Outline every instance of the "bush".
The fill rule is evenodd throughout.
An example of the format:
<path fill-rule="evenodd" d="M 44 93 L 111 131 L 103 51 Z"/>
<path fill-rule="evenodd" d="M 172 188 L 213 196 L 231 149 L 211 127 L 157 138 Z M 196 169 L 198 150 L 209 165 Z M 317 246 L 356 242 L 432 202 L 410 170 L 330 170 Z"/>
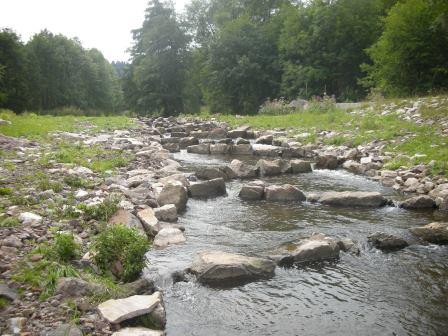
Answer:
<path fill-rule="evenodd" d="M 51 248 L 51 252 L 55 258 L 61 261 L 66 262 L 73 260 L 79 256 L 80 246 L 76 243 L 72 234 L 58 233 L 55 238 L 54 244 Z"/>
<path fill-rule="evenodd" d="M 115 198 L 107 198 L 102 203 L 97 205 L 87 206 L 82 204 L 77 207 L 84 212 L 84 216 L 86 220 L 91 220 L 93 219 L 99 221 L 107 221 L 117 212 L 119 200 Z"/>
<path fill-rule="evenodd" d="M 12 194 L 12 189 L 10 188 L 5 187 L 1 187 L 0 190 L 0 196 L 7 196 Z"/>
<path fill-rule="evenodd" d="M 322 98 L 318 99 L 319 98 L 314 98 L 311 100 L 307 109 L 308 111 L 318 113 L 328 113 L 335 112 L 336 110 L 336 104 L 335 99 L 326 95 Z"/>
<path fill-rule="evenodd" d="M 132 229 L 122 225 L 115 225 L 108 228 L 98 235 L 93 245 L 92 252 L 95 262 L 102 271 L 108 273 L 118 262 L 123 270 L 114 273 L 119 279 L 128 282 L 134 281 L 140 274 L 145 265 L 145 255 L 150 245 L 146 237 L 140 234 L 136 229 Z"/>
<path fill-rule="evenodd" d="M 294 113 L 295 109 L 289 107 L 287 102 L 282 98 L 278 99 L 270 100 L 269 99 L 261 106 L 258 113 L 262 115 L 284 115 Z"/>

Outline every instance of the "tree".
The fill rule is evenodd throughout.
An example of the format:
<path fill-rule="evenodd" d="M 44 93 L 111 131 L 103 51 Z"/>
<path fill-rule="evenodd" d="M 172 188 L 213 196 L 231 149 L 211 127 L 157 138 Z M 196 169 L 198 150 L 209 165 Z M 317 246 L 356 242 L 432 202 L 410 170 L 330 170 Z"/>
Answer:
<path fill-rule="evenodd" d="M 385 21 L 385 28 L 380 38 L 368 51 L 374 65 L 364 67 L 368 74 L 363 83 L 368 86 L 376 86 L 384 91 L 387 95 L 398 96 L 421 94 L 425 94 L 433 90 L 448 89 L 448 3 L 443 0 L 409 0 L 402 2 L 397 2 L 391 9 Z"/>
<path fill-rule="evenodd" d="M 24 47 L 16 33 L 9 29 L 0 30 L 0 107 L 12 109 L 13 111 L 21 112 L 26 109 L 29 97 L 27 78 L 27 73 L 30 69 L 27 69 L 26 55 Z"/>
<path fill-rule="evenodd" d="M 142 28 L 134 31 L 134 45 L 131 50 L 132 62 L 126 78 L 132 82 L 126 84 L 127 101 L 131 103 L 132 107 L 141 113 L 161 113 L 165 115 L 176 115 L 184 111 L 184 91 L 189 38 L 177 18 L 172 3 L 155 0 L 149 2 Z"/>

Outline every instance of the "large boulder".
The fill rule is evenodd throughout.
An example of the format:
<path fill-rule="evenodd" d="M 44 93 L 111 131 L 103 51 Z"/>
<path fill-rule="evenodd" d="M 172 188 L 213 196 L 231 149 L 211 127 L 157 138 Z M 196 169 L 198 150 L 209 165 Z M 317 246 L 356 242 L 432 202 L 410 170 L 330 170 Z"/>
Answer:
<path fill-rule="evenodd" d="M 113 225 L 122 224 L 130 228 L 134 228 L 138 230 L 141 234 L 146 234 L 145 228 L 144 227 L 138 218 L 130 212 L 126 210 L 122 209 L 120 209 L 109 219 L 108 223 L 109 225 Z"/>
<path fill-rule="evenodd" d="M 281 245 L 279 248 L 272 252 L 271 257 L 274 260 L 280 265 L 287 266 L 297 263 L 302 263 L 319 261 L 329 259 L 334 259 L 339 257 L 340 249 L 340 244 L 335 240 L 320 234 L 316 234 L 309 238 Z"/>
<path fill-rule="evenodd" d="M 406 240 L 396 236 L 382 232 L 376 232 L 368 237 L 368 242 L 378 249 L 385 251 L 394 251 L 402 249 L 409 245 Z"/>
<path fill-rule="evenodd" d="M 212 139 L 219 139 L 226 138 L 227 134 L 227 130 L 224 128 L 219 127 L 212 129 L 209 133 L 209 137 Z"/>
<path fill-rule="evenodd" d="M 153 243 L 155 247 L 162 248 L 168 247 L 169 245 L 173 245 L 182 243 L 186 241 L 186 239 L 183 232 L 179 229 L 175 228 L 164 228 L 159 231 L 159 232 L 155 237 Z"/>
<path fill-rule="evenodd" d="M 79 278 L 73 277 L 67 278 L 60 278 L 57 280 L 55 293 L 60 295 L 64 298 L 73 298 L 91 295 L 92 294 L 102 288 L 99 285 L 91 284 L 88 282 Z"/>
<path fill-rule="evenodd" d="M 210 147 L 210 154 L 226 154 L 230 153 L 231 149 L 231 146 L 228 144 L 223 143 L 220 143 L 216 144 L 211 144 Z"/>
<path fill-rule="evenodd" d="M 253 149 L 251 144 L 238 144 L 231 146 L 230 153 L 234 155 L 252 155 L 253 153 Z"/>
<path fill-rule="evenodd" d="M 424 195 L 419 195 L 421 196 L 416 196 L 408 199 L 400 203 L 400 207 L 406 209 L 432 209 L 436 207 L 436 203 L 430 196 Z"/>
<path fill-rule="evenodd" d="M 338 159 L 336 156 L 330 155 L 325 155 L 317 158 L 315 166 L 316 169 L 328 169 L 333 170 L 337 168 L 338 166 Z"/>
<path fill-rule="evenodd" d="M 197 138 L 193 137 L 185 137 L 181 139 L 180 140 L 179 145 L 180 149 L 185 149 L 189 147 L 190 146 L 198 145 L 199 144 L 199 140 Z"/>
<path fill-rule="evenodd" d="M 220 167 L 201 167 L 196 170 L 195 174 L 197 178 L 205 180 L 210 180 L 220 178 L 222 178 L 226 180 L 229 179 L 229 178 L 226 172 Z"/>
<path fill-rule="evenodd" d="M 234 173 L 238 178 L 253 178 L 257 176 L 258 174 L 258 168 L 248 165 L 238 160 L 233 160 L 230 165 L 229 167 Z"/>
<path fill-rule="evenodd" d="M 161 224 L 160 224 L 158 219 L 155 214 L 154 210 L 152 208 L 148 208 L 138 212 L 137 215 L 144 227 L 146 232 L 151 236 L 155 236 L 160 230 L 161 228 Z"/>
<path fill-rule="evenodd" d="M 168 222 L 176 222 L 178 218 L 176 205 L 172 204 L 167 204 L 163 206 L 158 208 L 153 209 L 154 213 L 155 216 L 158 220 Z"/>
<path fill-rule="evenodd" d="M 259 144 L 255 144 L 253 145 L 252 146 L 253 154 L 257 156 L 274 157 L 282 156 L 281 155 L 283 151 L 283 148 L 281 147 L 269 145 Z"/>
<path fill-rule="evenodd" d="M 275 185 L 269 186 L 265 188 L 265 199 L 268 201 L 281 202 L 290 201 L 294 202 L 305 201 L 306 199 L 305 195 L 297 187 L 287 184 L 279 186 L 280 185 Z"/>
<path fill-rule="evenodd" d="M 273 176 L 280 175 L 282 172 L 282 168 L 280 160 L 270 161 L 262 159 L 260 160 L 259 160 L 256 166 L 256 167 L 259 171 L 260 176 L 264 177 L 265 176 Z"/>
<path fill-rule="evenodd" d="M 157 198 L 157 201 L 160 206 L 163 206 L 169 204 L 174 204 L 179 212 L 185 209 L 188 199 L 188 193 L 186 187 L 180 182 L 172 182 L 165 185 L 160 193 Z"/>
<path fill-rule="evenodd" d="M 218 178 L 211 180 L 202 182 L 198 182 L 190 185 L 189 190 L 191 197 L 196 198 L 205 198 L 221 196 L 226 194 L 226 189 L 225 182 L 223 178 Z"/>
<path fill-rule="evenodd" d="M 242 255 L 216 251 L 200 252 L 194 260 L 192 265 L 189 269 L 189 272 L 196 275 L 199 282 L 209 285 L 226 287 L 259 279 L 273 277 L 275 269 L 275 263 L 271 260 L 260 258 L 243 256 Z"/>
<path fill-rule="evenodd" d="M 272 145 L 273 139 L 273 135 L 264 135 L 266 136 L 262 136 L 255 140 L 255 144 L 261 144 L 268 145 Z"/>
<path fill-rule="evenodd" d="M 367 207 L 371 208 L 384 206 L 387 202 L 383 195 L 378 192 L 325 192 L 312 199 L 310 197 L 310 201 L 316 201 L 326 205 L 334 206 L 349 207 Z"/>
<path fill-rule="evenodd" d="M 312 172 L 311 162 L 300 160 L 295 159 L 297 160 L 291 160 L 290 163 L 292 173 L 296 174 L 303 173 L 307 173 Z"/>
<path fill-rule="evenodd" d="M 436 222 L 420 227 L 410 228 L 410 232 L 418 237 L 423 240 L 430 243 L 437 244 L 448 244 L 448 223 Z"/>
<path fill-rule="evenodd" d="M 202 144 L 190 146 L 187 147 L 187 151 L 188 153 L 201 154 L 210 154 L 210 144 L 206 143 L 204 143 Z"/>
<path fill-rule="evenodd" d="M 113 324 L 117 324 L 140 317 L 152 317 L 152 315 L 157 313 L 156 309 L 163 305 L 162 296 L 160 292 L 156 292 L 151 295 L 137 295 L 122 299 L 110 300 L 104 302 L 98 306 L 98 310 L 104 319 Z"/>
<path fill-rule="evenodd" d="M 259 200 L 263 199 L 265 187 L 265 185 L 263 181 L 253 181 L 243 186 L 239 194 L 239 197 L 244 200 Z"/>

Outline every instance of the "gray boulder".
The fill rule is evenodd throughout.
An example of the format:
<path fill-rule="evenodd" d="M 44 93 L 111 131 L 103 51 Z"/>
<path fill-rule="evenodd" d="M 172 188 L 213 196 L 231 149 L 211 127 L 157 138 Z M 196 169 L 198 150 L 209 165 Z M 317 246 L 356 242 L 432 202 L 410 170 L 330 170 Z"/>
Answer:
<path fill-rule="evenodd" d="M 448 223 L 437 222 L 421 227 L 410 228 L 410 232 L 421 239 L 427 242 L 435 244 L 448 244 Z"/>
<path fill-rule="evenodd" d="M 189 147 L 190 146 L 198 145 L 199 144 L 199 140 L 197 138 L 193 137 L 185 137 L 181 139 L 180 140 L 179 145 L 180 149 L 185 149 Z"/>
<path fill-rule="evenodd" d="M 429 196 L 423 195 L 419 195 L 421 196 L 416 196 L 408 199 L 400 203 L 400 207 L 406 209 L 432 209 L 436 207 L 436 202 Z"/>
<path fill-rule="evenodd" d="M 186 239 L 183 232 L 180 230 L 176 228 L 164 228 L 159 231 L 159 232 L 155 237 L 153 243 L 155 247 L 162 248 L 168 247 L 169 245 L 173 245 L 182 243 L 186 241 Z"/>
<path fill-rule="evenodd" d="M 338 166 L 338 160 L 336 156 L 330 155 L 326 155 L 318 157 L 315 165 L 316 169 L 328 169 L 333 170 L 337 168 Z"/>
<path fill-rule="evenodd" d="M 210 147 L 210 154 L 226 154 L 230 153 L 231 149 L 231 146 L 228 144 L 223 143 L 220 143 L 216 144 L 211 144 Z"/>
<path fill-rule="evenodd" d="M 264 135 L 266 136 L 262 136 L 255 140 L 255 144 L 261 144 L 268 145 L 272 145 L 273 139 L 273 135 Z"/>
<path fill-rule="evenodd" d="M 253 153 L 253 149 L 251 144 L 238 144 L 231 146 L 230 153 L 234 155 L 252 155 Z"/>
<path fill-rule="evenodd" d="M 229 177 L 225 171 L 220 167 L 201 167 L 196 170 L 195 174 L 197 178 L 205 180 L 210 180 L 220 178 L 227 180 L 229 179 Z"/>
<path fill-rule="evenodd" d="M 122 209 L 120 209 L 109 219 L 108 223 L 109 225 L 113 225 L 122 224 L 130 228 L 134 228 L 138 230 L 141 234 L 146 234 L 145 228 L 144 227 L 138 218 L 130 212 L 126 210 Z"/>
<path fill-rule="evenodd" d="M 257 176 L 258 174 L 258 169 L 255 167 L 246 164 L 238 160 L 233 160 L 230 165 L 229 167 L 234 173 L 236 177 L 241 178 L 253 178 Z"/>
<path fill-rule="evenodd" d="M 82 336 L 83 334 L 81 330 L 75 325 L 69 324 L 63 324 L 51 331 L 43 333 L 43 336 Z"/>
<path fill-rule="evenodd" d="M 187 147 L 187 151 L 188 153 L 201 154 L 210 154 L 210 144 L 206 143 L 204 143 L 202 144 L 190 146 Z"/>
<path fill-rule="evenodd" d="M 270 260 L 261 258 L 249 257 L 237 254 L 215 251 L 201 252 L 196 256 L 191 267 L 187 270 L 196 276 L 199 282 L 207 285 L 227 287 L 260 279 L 272 277 L 275 271 L 275 263 Z"/>
<path fill-rule="evenodd" d="M 280 160 L 270 161 L 262 159 L 260 160 L 259 160 L 256 166 L 256 169 L 258 169 L 260 176 L 264 177 L 265 176 L 274 176 L 281 175 L 282 173 L 282 168 Z"/>
<path fill-rule="evenodd" d="M 315 198 L 310 198 L 309 201 L 316 201 L 326 205 L 334 206 L 349 207 L 380 207 L 386 204 L 386 199 L 378 192 L 352 192 L 325 192 L 319 195 Z"/>
<path fill-rule="evenodd" d="M 225 182 L 223 178 L 218 178 L 211 180 L 202 182 L 198 182 L 190 185 L 189 190 L 191 197 L 196 198 L 205 198 L 221 196 L 226 194 L 226 189 Z"/>
<path fill-rule="evenodd" d="M 295 202 L 305 201 L 306 199 L 305 195 L 297 187 L 287 184 L 279 186 L 275 185 L 269 186 L 265 188 L 265 198 L 267 201 L 280 202 L 284 202 L 288 201 Z"/>
<path fill-rule="evenodd" d="M 396 236 L 382 232 L 376 232 L 368 237 L 368 242 L 378 249 L 385 251 L 394 251 L 402 249 L 409 245 L 406 240 Z"/>
<path fill-rule="evenodd" d="M 185 209 L 188 199 L 188 193 L 186 187 L 180 182 L 172 182 L 165 185 L 160 193 L 157 198 L 157 201 L 160 206 L 163 206 L 169 204 L 174 204 L 179 212 Z"/>
<path fill-rule="evenodd" d="M 259 200 L 263 199 L 265 187 L 265 185 L 263 181 L 253 181 L 248 184 L 244 185 L 243 186 L 239 194 L 239 197 L 244 200 Z"/>
<path fill-rule="evenodd" d="M 163 206 L 158 208 L 153 209 L 154 213 L 155 216 L 158 220 L 168 222 L 176 222 L 178 218 L 176 205 L 172 204 L 167 204 Z"/>
<path fill-rule="evenodd" d="M 296 174 L 312 172 L 312 170 L 311 163 L 306 161 L 300 160 L 291 160 L 290 162 L 292 173 Z"/>
<path fill-rule="evenodd" d="M 276 157 L 281 156 L 282 152 L 283 152 L 283 148 L 281 147 L 269 145 L 259 144 L 254 144 L 253 146 L 252 144 L 253 153 L 254 155 L 259 156 L 272 157 Z"/>
<path fill-rule="evenodd" d="M 65 298 L 71 298 L 91 295 L 93 293 L 102 288 L 98 285 L 95 285 L 83 280 L 79 278 L 72 277 L 70 278 L 58 278 L 56 286 L 56 293 L 61 295 Z"/>

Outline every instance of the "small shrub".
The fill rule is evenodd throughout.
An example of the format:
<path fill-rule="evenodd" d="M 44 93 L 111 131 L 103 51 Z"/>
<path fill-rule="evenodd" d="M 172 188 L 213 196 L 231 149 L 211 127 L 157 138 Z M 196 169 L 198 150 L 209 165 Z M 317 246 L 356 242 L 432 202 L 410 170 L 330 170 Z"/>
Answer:
<path fill-rule="evenodd" d="M 1 187 L 0 190 L 0 196 L 8 196 L 12 194 L 12 189 L 10 188 L 5 187 Z"/>
<path fill-rule="evenodd" d="M 79 256 L 80 246 L 76 243 L 73 235 L 65 233 L 60 233 L 55 236 L 54 244 L 50 250 L 54 257 L 58 260 L 63 262 L 67 262 L 73 260 Z"/>
<path fill-rule="evenodd" d="M 84 216 L 87 221 L 93 219 L 99 221 L 107 221 L 117 212 L 119 200 L 114 198 L 107 198 L 100 204 L 91 206 L 87 206 L 82 204 L 77 207 L 84 212 Z"/>
<path fill-rule="evenodd" d="M 145 254 L 149 247 L 149 243 L 146 237 L 142 235 L 135 229 L 129 228 L 123 225 L 115 225 L 105 229 L 97 238 L 93 244 L 92 254 L 96 263 L 103 272 L 108 273 L 111 269 L 113 264 L 119 262 L 122 268 L 121 274 L 114 274 L 119 278 L 126 282 L 134 281 L 140 274 L 145 265 Z"/>
<path fill-rule="evenodd" d="M 336 110 L 336 103 L 335 99 L 326 95 L 322 98 L 313 98 L 310 102 L 307 111 L 314 113 L 328 113 L 335 112 Z"/>
<path fill-rule="evenodd" d="M 0 310 L 1 310 L 8 306 L 10 302 L 5 298 L 1 297 L 0 298 Z"/>
<path fill-rule="evenodd" d="M 64 177 L 64 183 L 71 187 L 76 188 L 91 188 L 92 186 L 90 182 L 88 181 L 87 180 L 75 175 L 68 175 Z"/>
<path fill-rule="evenodd" d="M 293 113 L 295 111 L 294 109 L 289 107 L 286 101 L 282 98 L 278 99 L 270 100 L 269 99 L 261 106 L 258 112 L 261 115 L 284 115 Z"/>

